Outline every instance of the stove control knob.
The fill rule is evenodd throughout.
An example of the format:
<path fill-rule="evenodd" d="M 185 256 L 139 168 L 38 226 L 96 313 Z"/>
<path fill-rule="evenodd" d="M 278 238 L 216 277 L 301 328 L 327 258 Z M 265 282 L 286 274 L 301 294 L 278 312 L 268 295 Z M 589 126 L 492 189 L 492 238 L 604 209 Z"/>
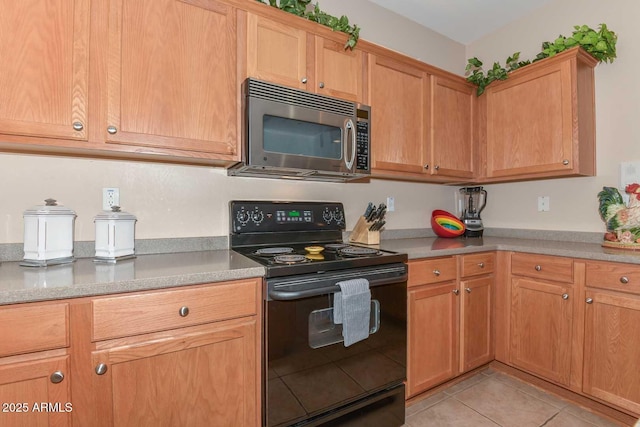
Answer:
<path fill-rule="evenodd" d="M 257 225 L 261 223 L 264 219 L 264 215 L 262 211 L 254 211 L 251 216 L 252 221 Z"/>
<path fill-rule="evenodd" d="M 343 211 L 338 208 L 337 207 L 333 215 L 337 223 L 339 223 L 343 222 L 344 218 L 344 214 Z"/>
<path fill-rule="evenodd" d="M 236 216 L 237 220 L 241 225 L 245 225 L 250 219 L 249 213 L 243 210 L 242 211 L 238 211 Z"/>
<path fill-rule="evenodd" d="M 329 208 L 325 208 L 322 215 L 323 218 L 326 223 L 330 223 L 334 216 L 333 212 L 329 211 Z"/>

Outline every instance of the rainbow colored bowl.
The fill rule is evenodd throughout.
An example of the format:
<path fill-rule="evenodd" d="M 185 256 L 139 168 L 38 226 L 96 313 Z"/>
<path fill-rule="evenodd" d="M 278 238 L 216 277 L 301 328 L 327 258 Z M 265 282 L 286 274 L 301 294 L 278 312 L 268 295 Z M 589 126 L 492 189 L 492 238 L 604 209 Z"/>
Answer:
<path fill-rule="evenodd" d="M 440 237 L 457 237 L 463 234 L 465 230 L 464 224 L 456 217 L 448 212 L 440 210 L 434 210 L 431 219 L 431 225 L 435 234 Z"/>

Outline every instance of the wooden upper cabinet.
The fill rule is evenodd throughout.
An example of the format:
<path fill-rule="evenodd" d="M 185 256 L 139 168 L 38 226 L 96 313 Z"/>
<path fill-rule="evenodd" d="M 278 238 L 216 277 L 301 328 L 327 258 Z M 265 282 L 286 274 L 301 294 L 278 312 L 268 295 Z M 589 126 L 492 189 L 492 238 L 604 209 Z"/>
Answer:
<path fill-rule="evenodd" d="M 249 13 L 247 17 L 247 70 L 248 76 L 278 84 L 301 89 L 307 89 L 309 85 L 309 79 L 307 69 L 307 35 L 306 31 L 277 22 L 261 16 Z"/>
<path fill-rule="evenodd" d="M 109 14 L 108 45 L 107 122 L 103 133 L 107 143 L 133 146 L 132 151 L 156 153 L 155 148 L 177 150 L 184 156 L 211 158 L 233 161 L 239 158 L 238 108 L 239 86 L 237 67 L 237 11 L 227 4 L 213 0 L 206 1 L 190 0 L 115 0 L 110 3 Z"/>
<path fill-rule="evenodd" d="M 247 76 L 320 94 L 365 103 L 364 91 L 365 53 L 358 49 L 344 49 L 346 37 L 336 32 L 334 39 L 311 33 L 306 30 L 258 15 L 247 13 Z"/>
<path fill-rule="evenodd" d="M 424 180 L 430 173 L 426 167 L 429 163 L 428 143 L 429 97 L 429 77 L 424 70 L 391 58 L 387 58 L 379 55 L 369 55 L 369 94 L 372 111 L 371 144 L 372 170 L 373 175 Z"/>
<path fill-rule="evenodd" d="M 432 85 L 431 92 L 432 100 L 431 111 L 432 117 L 431 136 L 431 152 L 432 164 L 430 168 L 431 173 L 439 176 L 457 178 L 473 178 L 476 169 L 474 165 L 477 148 L 474 139 L 473 125 L 475 92 L 474 87 L 461 81 L 457 81 L 438 76 L 432 76 Z"/>
<path fill-rule="evenodd" d="M 89 59 L 89 0 L 60 1 L 54 2 L 42 0 L 24 1 L 0 0 L 0 119 L 0 133 L 19 135 L 83 140 L 87 140 L 87 104 Z"/>
<path fill-rule="evenodd" d="M 595 134 L 594 81 L 593 68 L 597 61 L 581 49 L 573 49 L 513 72 L 507 80 L 490 85 L 486 91 L 486 179 L 502 180 L 560 176 L 595 175 Z"/>

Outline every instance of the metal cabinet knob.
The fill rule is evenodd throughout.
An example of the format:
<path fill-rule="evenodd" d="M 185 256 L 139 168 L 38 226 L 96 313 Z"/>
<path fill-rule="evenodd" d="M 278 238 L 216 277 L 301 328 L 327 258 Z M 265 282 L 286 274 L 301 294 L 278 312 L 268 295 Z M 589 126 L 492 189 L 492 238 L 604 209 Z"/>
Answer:
<path fill-rule="evenodd" d="M 322 82 L 319 83 L 319 88 L 321 88 L 321 89 L 325 87 L 325 84 Z"/>
<path fill-rule="evenodd" d="M 482 262 L 481 262 L 479 263 L 478 264 L 479 268 L 484 268 L 485 266 L 486 265 Z"/>
<path fill-rule="evenodd" d="M 591 304 L 593 303 L 593 299 L 591 298 L 587 298 L 586 301 L 587 304 Z"/>
<path fill-rule="evenodd" d="M 304 76 L 301 80 L 302 83 L 305 84 L 307 83 L 308 79 L 305 77 Z"/>
<path fill-rule="evenodd" d="M 537 265 L 534 267 L 536 271 L 541 271 L 542 269 L 543 268 L 539 265 Z"/>
<path fill-rule="evenodd" d="M 80 122 L 74 122 L 73 125 L 73 129 L 77 131 L 82 131 L 84 127 L 82 123 Z"/>
<path fill-rule="evenodd" d="M 562 296 L 563 301 L 564 300 L 568 300 L 569 299 L 569 295 L 566 293 L 565 292 Z"/>
<path fill-rule="evenodd" d="M 186 317 L 189 313 L 189 308 L 186 306 L 184 306 L 179 309 L 179 315 L 182 317 Z"/>
<path fill-rule="evenodd" d="M 95 371 L 97 375 L 103 375 L 107 372 L 108 368 L 106 364 L 102 363 L 101 363 L 96 366 Z"/>
<path fill-rule="evenodd" d="M 465 291 L 468 293 L 471 293 L 471 288 L 467 287 L 466 289 L 465 287 Z"/>
<path fill-rule="evenodd" d="M 621 278 L 619 279 L 622 284 L 628 284 L 629 282 L 629 278 L 625 276 L 621 276 L 623 277 L 619 277 Z"/>
<path fill-rule="evenodd" d="M 433 168 L 437 171 L 438 171 L 440 167 L 441 166 L 437 165 Z"/>
<path fill-rule="evenodd" d="M 117 133 L 117 128 L 114 126 L 108 126 L 107 128 L 107 132 L 112 135 Z"/>
<path fill-rule="evenodd" d="M 429 165 L 427 164 L 425 164 L 424 169 L 427 170 L 429 169 Z"/>
<path fill-rule="evenodd" d="M 563 160 L 562 164 L 566 166 L 569 165 L 570 161 L 569 163 L 569 160 L 565 159 L 566 160 Z"/>
<path fill-rule="evenodd" d="M 56 371 L 52 373 L 50 377 L 50 381 L 55 384 L 62 382 L 64 380 L 64 376 L 63 372 L 59 371 Z"/>
<path fill-rule="evenodd" d="M 436 270 L 433 271 L 433 274 L 436 276 L 440 276 L 441 272 L 440 271 L 436 269 Z"/>
<path fill-rule="evenodd" d="M 460 294 L 459 293 L 459 290 L 458 289 L 454 289 L 452 292 L 456 295 Z"/>

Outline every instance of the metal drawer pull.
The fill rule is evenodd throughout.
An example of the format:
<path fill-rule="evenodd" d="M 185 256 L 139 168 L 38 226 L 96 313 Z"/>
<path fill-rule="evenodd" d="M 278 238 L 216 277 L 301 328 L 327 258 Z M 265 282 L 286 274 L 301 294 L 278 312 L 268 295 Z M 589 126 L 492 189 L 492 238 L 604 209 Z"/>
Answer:
<path fill-rule="evenodd" d="M 117 128 L 114 126 L 108 126 L 107 128 L 107 132 L 112 135 L 117 133 Z"/>
<path fill-rule="evenodd" d="M 95 371 L 97 375 L 103 375 L 107 372 L 108 368 L 106 364 L 102 363 L 101 363 L 96 366 Z"/>
<path fill-rule="evenodd" d="M 563 300 L 567 300 L 569 299 L 569 295 L 566 293 L 565 292 L 562 296 Z"/>
<path fill-rule="evenodd" d="M 468 293 L 471 293 L 471 288 L 467 287 L 466 289 L 465 287 L 465 291 Z"/>
<path fill-rule="evenodd" d="M 433 271 L 433 274 L 436 276 L 440 276 L 441 272 L 440 271 L 436 269 L 436 270 Z"/>
<path fill-rule="evenodd" d="M 63 372 L 59 371 L 55 371 L 55 372 L 51 374 L 50 379 L 52 383 L 56 384 L 61 382 L 64 380 L 64 376 Z"/>
<path fill-rule="evenodd" d="M 460 294 L 459 293 L 459 290 L 458 289 L 454 289 L 452 292 L 456 295 Z"/>
<path fill-rule="evenodd" d="M 542 269 L 543 268 L 539 265 L 536 265 L 535 268 L 536 271 L 541 271 Z"/>
<path fill-rule="evenodd" d="M 186 317 L 189 313 L 189 308 L 186 306 L 184 306 L 179 309 L 179 315 L 182 317 Z"/>
<path fill-rule="evenodd" d="M 619 279 L 622 284 L 628 284 L 629 282 L 629 281 L 628 277 L 624 276 L 623 276 Z"/>
<path fill-rule="evenodd" d="M 587 298 L 586 301 L 587 304 L 591 304 L 593 303 L 593 299 L 591 298 Z"/>
<path fill-rule="evenodd" d="M 304 76 L 301 80 L 302 83 L 305 84 L 307 83 L 308 79 L 305 77 Z"/>
<path fill-rule="evenodd" d="M 481 262 L 478 264 L 479 268 L 484 268 L 485 266 L 486 265 L 482 262 Z"/>
<path fill-rule="evenodd" d="M 78 131 L 82 131 L 84 127 L 82 123 L 80 122 L 74 122 L 73 125 L 72 124 L 74 130 Z"/>

